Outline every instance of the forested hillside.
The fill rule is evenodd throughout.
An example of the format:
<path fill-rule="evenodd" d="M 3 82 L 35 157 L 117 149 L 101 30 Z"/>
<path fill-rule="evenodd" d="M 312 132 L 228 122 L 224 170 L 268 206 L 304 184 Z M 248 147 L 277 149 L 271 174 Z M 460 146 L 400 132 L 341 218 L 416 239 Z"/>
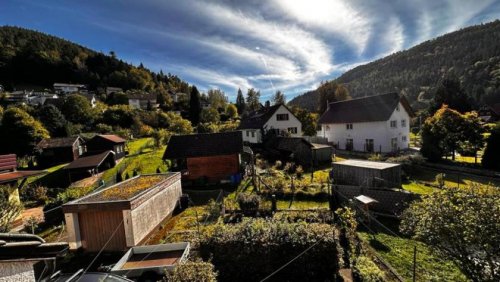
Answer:
<path fill-rule="evenodd" d="M 413 107 L 417 109 L 425 108 L 433 96 L 438 82 L 445 76 L 457 76 L 465 93 L 473 100 L 475 109 L 485 104 L 490 104 L 500 102 L 500 20 L 490 23 L 466 28 L 422 43 L 410 49 L 393 54 L 365 65 L 359 66 L 341 75 L 336 81 L 345 84 L 352 97 L 357 97 L 378 94 L 395 91 L 406 94 Z M 290 103 L 311 109 L 316 109 L 319 96 L 315 90 L 294 98 Z"/>
<path fill-rule="evenodd" d="M 173 89 L 188 93 L 188 84 L 175 75 L 152 72 L 142 66 L 136 67 L 121 60 L 111 51 L 109 55 L 97 52 L 73 43 L 66 40 L 35 31 L 17 27 L 3 26 L 0 30 L 0 82 L 7 90 L 11 90 L 22 85 L 33 85 L 45 88 L 51 88 L 54 82 L 64 82 L 88 84 L 90 89 L 109 86 L 120 87 L 126 90 L 131 89 L 138 89 L 150 91 L 157 89 Z"/>

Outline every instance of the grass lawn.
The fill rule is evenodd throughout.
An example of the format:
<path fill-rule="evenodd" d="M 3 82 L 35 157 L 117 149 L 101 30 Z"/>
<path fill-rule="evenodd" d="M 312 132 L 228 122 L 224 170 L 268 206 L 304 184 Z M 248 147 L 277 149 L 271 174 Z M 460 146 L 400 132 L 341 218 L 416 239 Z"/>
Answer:
<path fill-rule="evenodd" d="M 306 210 L 311 209 L 320 209 L 329 208 L 329 204 L 327 200 L 325 201 L 300 201 L 294 200 L 291 207 L 290 206 L 290 201 L 286 200 L 277 200 L 277 207 L 279 210 L 296 209 Z"/>
<path fill-rule="evenodd" d="M 48 172 L 47 174 L 30 177 L 27 180 L 26 184 L 29 184 L 34 182 L 42 178 L 46 178 L 46 179 L 51 177 L 50 175 L 56 171 L 60 170 L 61 169 L 67 165 L 66 163 L 64 164 L 60 164 L 46 169 L 44 170 Z"/>
<path fill-rule="evenodd" d="M 436 188 L 425 186 L 425 185 L 414 182 L 410 182 L 409 184 L 404 184 L 402 185 L 403 189 L 417 194 L 429 194 L 433 192 Z"/>
<path fill-rule="evenodd" d="M 127 148 L 129 152 L 130 155 L 133 155 L 141 152 L 141 149 L 148 145 L 152 145 L 154 141 L 153 138 L 139 138 L 141 139 L 136 139 L 128 142 L 127 144 Z"/>
<path fill-rule="evenodd" d="M 456 187 L 460 184 L 461 185 L 465 185 L 476 184 L 487 185 L 500 186 L 500 181 L 497 179 L 493 179 L 485 177 L 468 175 L 460 174 L 451 172 L 447 172 L 445 178 L 445 186 L 452 187 Z M 435 180 L 436 176 L 440 172 L 436 170 L 428 169 L 420 167 L 411 169 L 410 179 L 432 184 L 438 184 Z"/>
<path fill-rule="evenodd" d="M 369 233 L 363 232 L 358 232 L 359 236 L 377 251 L 380 256 L 395 268 L 396 271 L 407 281 L 412 281 L 413 257 L 413 249 L 416 244 L 417 248 L 417 281 L 468 281 L 455 264 L 449 261 L 441 259 L 430 251 L 432 250 L 424 244 L 414 240 L 401 238 L 389 235 L 385 233 L 377 233 L 374 240 Z"/>

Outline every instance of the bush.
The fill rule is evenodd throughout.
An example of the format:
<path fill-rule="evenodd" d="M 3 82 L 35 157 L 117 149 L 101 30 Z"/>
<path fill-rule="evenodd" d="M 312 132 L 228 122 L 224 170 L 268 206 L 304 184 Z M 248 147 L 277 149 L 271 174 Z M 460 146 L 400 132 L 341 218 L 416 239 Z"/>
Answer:
<path fill-rule="evenodd" d="M 240 193 L 237 198 L 237 200 L 241 210 L 245 212 L 250 212 L 257 211 L 260 205 L 261 200 L 259 195 L 254 194 L 250 194 Z"/>
<path fill-rule="evenodd" d="M 214 265 L 208 262 L 198 261 L 187 261 L 177 265 L 171 273 L 167 272 L 166 281 L 171 282 L 196 282 L 200 281 L 207 282 L 217 282 L 217 273 L 214 269 Z"/>
<path fill-rule="evenodd" d="M 302 166 L 299 165 L 296 169 L 295 172 L 298 179 L 301 179 L 303 175 L 304 171 Z"/>
<path fill-rule="evenodd" d="M 45 205 L 48 201 L 49 199 L 47 195 L 47 188 L 46 188 L 42 186 L 35 186 L 25 185 L 20 191 L 20 197 L 22 201 L 22 202 L 26 203 L 27 202 L 33 202 L 37 204 L 38 205 Z"/>
<path fill-rule="evenodd" d="M 241 223 L 229 224 L 218 223 L 205 230 L 200 242 L 200 254 L 205 259 L 212 258 L 212 262 L 219 273 L 219 281 L 259 281 L 264 278 L 313 245 L 309 250 L 272 277 L 272 281 L 333 281 L 339 267 L 339 260 L 338 255 L 339 251 L 337 231 L 330 225 L 314 223 L 309 224 L 304 222 L 296 223 L 290 223 L 273 220 L 255 219 L 244 218 Z"/>
<path fill-rule="evenodd" d="M 372 260 L 365 256 L 360 256 L 356 261 L 354 268 L 354 273 L 361 281 L 366 282 L 380 282 L 384 281 L 384 274 Z"/>

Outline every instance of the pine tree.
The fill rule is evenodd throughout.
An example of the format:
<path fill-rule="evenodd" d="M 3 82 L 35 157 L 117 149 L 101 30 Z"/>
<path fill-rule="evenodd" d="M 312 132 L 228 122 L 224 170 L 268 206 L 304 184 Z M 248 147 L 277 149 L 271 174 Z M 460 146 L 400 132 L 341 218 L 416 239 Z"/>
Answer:
<path fill-rule="evenodd" d="M 190 100 L 190 110 L 189 108 L 190 121 L 195 125 L 199 124 L 201 109 L 200 94 L 196 87 L 197 86 L 193 86 L 191 91 Z"/>
<path fill-rule="evenodd" d="M 238 89 L 238 91 L 236 101 L 236 106 L 238 110 L 238 114 L 241 115 L 245 110 L 245 105 L 246 107 L 245 100 L 245 99 L 241 90 L 242 89 Z"/>

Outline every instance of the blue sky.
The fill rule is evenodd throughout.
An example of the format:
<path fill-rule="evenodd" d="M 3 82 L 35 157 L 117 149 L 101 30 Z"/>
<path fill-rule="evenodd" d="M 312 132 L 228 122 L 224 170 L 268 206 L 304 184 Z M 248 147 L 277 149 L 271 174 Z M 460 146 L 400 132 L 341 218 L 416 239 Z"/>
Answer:
<path fill-rule="evenodd" d="M 353 67 L 410 47 L 429 39 L 470 25 L 488 22 L 500 18 L 500 1 L 484 0 L 418 0 L 414 1 L 396 0 L 272 0 L 266 1 L 248 0 L 244 1 L 232 0 L 205 1 L 181 0 L 177 1 L 165 0 L 86 0 L 82 1 L 32 0 L 0 0 L 0 25 L 13 25 L 37 30 L 64 38 L 95 50 L 107 53 L 112 50 L 120 58 L 137 65 L 141 62 L 147 67 L 155 71 L 161 70 L 175 74 L 204 91 L 213 88 L 221 88 L 233 101 L 238 87 L 244 91 L 251 86 L 261 90 L 263 101 L 277 90 L 284 91 L 288 99 L 318 86 L 321 81 L 334 78 Z"/>

